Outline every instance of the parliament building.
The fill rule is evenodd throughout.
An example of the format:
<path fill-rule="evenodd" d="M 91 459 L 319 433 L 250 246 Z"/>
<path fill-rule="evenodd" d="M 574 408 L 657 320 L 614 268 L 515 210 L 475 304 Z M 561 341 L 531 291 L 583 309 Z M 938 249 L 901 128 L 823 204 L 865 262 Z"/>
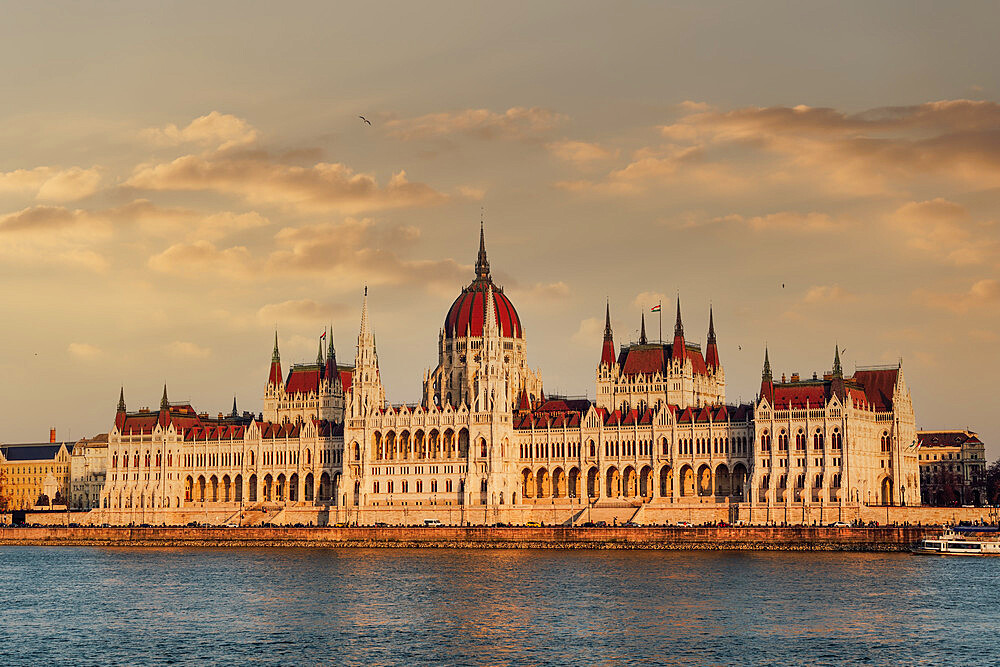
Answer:
<path fill-rule="evenodd" d="M 295 364 L 284 374 L 276 335 L 261 412 L 199 413 L 190 405 L 169 402 L 165 386 L 158 410 L 128 411 L 123 390 L 108 441 L 108 465 L 98 513 L 110 523 L 177 523 L 191 520 L 240 525 L 259 523 L 417 523 L 435 519 L 447 524 L 627 522 L 658 523 L 686 519 L 703 520 L 812 522 L 856 516 L 861 506 L 919 505 L 921 496 L 914 412 L 901 366 L 861 368 L 846 377 L 835 349 L 832 370 L 806 378 L 775 379 L 766 350 L 759 394 L 753 403 L 736 405 L 726 402 L 726 382 L 711 309 L 705 347 L 687 337 L 678 300 L 672 341 L 648 341 L 644 321 L 638 341 L 616 347 L 607 305 L 603 340 L 595 340 L 596 388 L 594 400 L 546 396 L 540 371 L 529 367 L 526 332 L 512 302 L 492 280 L 482 229 L 474 278 L 449 308 L 439 333 L 437 365 L 425 372 L 418 404 L 387 404 L 365 289 L 353 366 L 338 364 L 331 330 L 314 363 Z"/>

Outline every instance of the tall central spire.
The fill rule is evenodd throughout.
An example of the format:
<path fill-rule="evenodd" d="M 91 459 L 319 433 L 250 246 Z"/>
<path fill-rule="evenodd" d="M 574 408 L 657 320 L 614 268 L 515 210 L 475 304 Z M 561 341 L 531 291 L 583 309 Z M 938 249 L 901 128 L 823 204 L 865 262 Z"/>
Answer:
<path fill-rule="evenodd" d="M 480 239 L 480 244 L 476 267 L 476 274 L 478 279 L 489 279 L 490 269 L 485 246 L 484 225 L 482 220 L 481 222 Z"/>
<path fill-rule="evenodd" d="M 644 311 L 641 315 L 641 329 L 639 343 L 641 345 L 647 344 L 647 340 L 645 328 L 644 315 Z"/>
<path fill-rule="evenodd" d="M 610 305 L 609 300 L 606 305 L 606 320 L 604 334 L 604 340 L 607 341 L 613 340 L 613 335 L 610 318 Z"/>
<path fill-rule="evenodd" d="M 766 382 L 772 382 L 772 373 L 771 366 L 769 360 L 768 350 L 765 346 L 765 357 L 764 364 L 762 372 L 762 380 Z"/>

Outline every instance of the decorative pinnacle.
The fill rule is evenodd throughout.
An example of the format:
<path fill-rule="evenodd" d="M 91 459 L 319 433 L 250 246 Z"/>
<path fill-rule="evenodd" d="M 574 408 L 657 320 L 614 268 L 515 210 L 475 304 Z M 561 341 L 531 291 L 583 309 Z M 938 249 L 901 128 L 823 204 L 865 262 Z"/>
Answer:
<path fill-rule="evenodd" d="M 684 331 L 681 316 L 681 312 L 680 301 L 679 296 L 677 297 L 676 314 L 675 329 L 674 333 L 675 337 L 684 337 Z"/>
<path fill-rule="evenodd" d="M 167 387 L 164 383 L 164 387 L 160 406 L 161 410 L 165 410 L 169 409 L 169 405 L 167 393 Z"/>
<path fill-rule="evenodd" d="M 489 264 L 485 247 L 484 226 L 483 222 L 481 220 L 480 240 L 480 244 L 476 267 L 476 274 L 478 279 L 485 279 L 489 278 L 490 270 Z"/>
<path fill-rule="evenodd" d="M 765 346 L 765 357 L 762 375 L 762 380 L 768 382 L 772 382 L 772 372 L 769 360 L 768 350 Z"/>
<path fill-rule="evenodd" d="M 613 336 L 610 319 L 610 311 L 609 300 L 606 305 L 606 321 L 604 335 L 604 340 L 609 341 L 613 339 Z"/>
<path fill-rule="evenodd" d="M 238 417 L 238 413 L 237 406 L 236 396 L 234 395 L 233 405 L 231 415 L 233 417 Z"/>
<path fill-rule="evenodd" d="M 367 310 L 367 304 L 368 288 L 366 284 L 364 287 L 363 301 L 361 317 L 360 333 L 363 335 L 367 334 L 368 325 Z"/>
<path fill-rule="evenodd" d="M 644 311 L 641 316 L 641 329 L 639 343 L 641 345 L 645 345 L 647 342 L 646 332 L 645 330 Z"/>
<path fill-rule="evenodd" d="M 280 358 L 278 344 L 278 334 L 276 329 L 275 334 L 274 346 L 272 356 L 272 362 L 280 362 Z"/>
<path fill-rule="evenodd" d="M 120 391 L 120 395 L 117 408 L 117 412 L 126 412 L 126 407 L 123 390 L 123 385 Z"/>
<path fill-rule="evenodd" d="M 324 362 L 323 353 L 323 347 L 322 342 L 323 344 L 322 337 L 318 342 L 318 349 L 317 364 L 322 366 Z"/>
<path fill-rule="evenodd" d="M 716 343 L 716 336 L 714 328 L 713 308 L 710 305 L 710 317 L 708 337 L 707 341 L 709 344 Z"/>
<path fill-rule="evenodd" d="M 839 353 L 839 345 L 835 345 L 835 355 L 833 368 L 832 372 L 834 377 L 841 378 L 843 377 L 843 373 Z"/>

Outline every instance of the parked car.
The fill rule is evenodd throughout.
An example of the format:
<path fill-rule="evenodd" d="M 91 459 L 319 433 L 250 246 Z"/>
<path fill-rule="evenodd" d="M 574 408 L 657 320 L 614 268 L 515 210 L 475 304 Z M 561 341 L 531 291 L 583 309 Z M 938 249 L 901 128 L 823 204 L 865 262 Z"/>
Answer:
<path fill-rule="evenodd" d="M 582 524 L 583 527 L 595 527 L 595 523 L 591 521 L 587 521 Z"/>
<path fill-rule="evenodd" d="M 831 527 L 842 528 L 846 528 L 850 527 L 850 524 L 846 522 L 840 521 L 836 522 L 834 522 L 828 525 Z"/>
<path fill-rule="evenodd" d="M 679 527 L 689 527 L 693 524 L 687 521 L 677 521 L 675 525 Z"/>
<path fill-rule="evenodd" d="M 430 527 L 436 527 L 442 525 L 441 521 L 435 518 L 424 519 L 424 525 Z"/>
<path fill-rule="evenodd" d="M 541 526 L 540 522 L 536 521 L 529 521 L 524 524 L 528 527 L 539 527 Z"/>
<path fill-rule="evenodd" d="M 623 524 L 626 527 L 639 527 L 641 524 L 638 523 L 633 521 L 630 521 Z"/>

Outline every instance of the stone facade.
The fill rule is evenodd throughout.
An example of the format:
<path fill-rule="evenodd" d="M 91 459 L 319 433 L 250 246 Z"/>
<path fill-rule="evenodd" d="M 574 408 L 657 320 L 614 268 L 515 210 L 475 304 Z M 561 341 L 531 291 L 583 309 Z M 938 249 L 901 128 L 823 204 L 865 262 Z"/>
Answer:
<path fill-rule="evenodd" d="M 108 458 L 108 434 L 104 433 L 91 438 L 83 438 L 74 443 L 70 455 L 70 491 L 68 499 L 71 507 L 75 509 L 92 509 L 100 507 L 100 496 L 106 480 Z"/>
<path fill-rule="evenodd" d="M 916 505 L 920 497 L 913 409 L 901 366 L 861 369 L 845 378 L 836 352 L 832 371 L 819 378 L 773 382 L 767 353 L 759 398 L 751 405 L 727 405 L 725 372 L 719 356 L 712 312 L 705 347 L 686 338 L 678 300 L 672 341 L 648 341 L 644 320 L 639 340 L 615 349 L 609 305 L 593 400 L 545 396 L 540 373 L 528 367 L 526 335 L 514 306 L 492 279 L 482 231 L 475 277 L 454 302 L 439 333 L 437 366 L 424 374 L 419 404 L 387 404 L 365 289 L 354 366 L 338 366 L 331 333 L 326 350 L 321 341 L 316 363 L 295 365 L 283 376 L 276 336 L 262 413 L 198 414 L 190 405 L 169 403 L 165 388 L 159 411 L 127 412 L 123 393 L 108 441 L 108 474 L 101 495 L 102 515 L 110 522 L 157 522 L 167 516 L 198 516 L 218 523 L 291 522 L 407 523 L 435 517 L 450 523 L 633 521 L 702 508 L 742 520 L 758 515 L 820 521 L 866 505 Z"/>
<path fill-rule="evenodd" d="M 73 443 L 57 442 L 44 443 L 10 444 L 0 445 L 0 464 L 3 470 L 4 489 L 0 492 L 9 499 L 11 510 L 32 509 L 42 495 L 47 496 L 50 503 L 67 498 L 69 493 L 70 467 L 70 456 L 68 448 Z"/>

